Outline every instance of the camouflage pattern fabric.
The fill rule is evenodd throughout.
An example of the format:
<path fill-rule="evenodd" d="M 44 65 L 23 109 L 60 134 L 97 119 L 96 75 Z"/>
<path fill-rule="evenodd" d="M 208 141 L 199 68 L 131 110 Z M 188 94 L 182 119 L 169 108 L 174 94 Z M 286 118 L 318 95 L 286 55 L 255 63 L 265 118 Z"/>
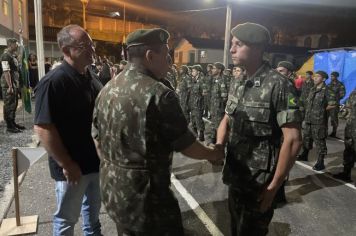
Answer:
<path fill-rule="evenodd" d="M 288 123 L 300 124 L 301 120 L 301 116 L 298 105 L 296 91 L 287 78 L 281 75 L 270 67 L 268 63 L 264 63 L 258 70 L 253 77 L 248 78 L 244 84 L 236 87 L 234 82 L 230 91 L 225 111 L 229 118 L 229 132 L 226 161 L 223 171 L 223 180 L 232 190 L 228 200 L 231 202 L 238 202 L 241 197 L 247 196 L 253 200 L 272 179 L 277 162 L 282 132 L 281 127 Z M 230 207 L 233 224 L 236 226 L 234 235 L 241 235 L 248 230 L 254 231 L 254 227 L 265 229 L 269 223 L 273 214 L 273 209 L 268 210 L 269 214 L 256 218 L 251 216 L 251 212 L 256 211 L 256 206 L 247 202 L 243 202 L 237 207 L 244 210 L 234 210 L 234 207 Z M 238 220 L 250 218 L 249 223 L 245 226 L 241 228 Z"/>
<path fill-rule="evenodd" d="M 200 132 L 204 132 L 205 128 L 204 123 L 202 118 L 203 116 L 203 94 L 202 77 L 198 77 L 200 78 L 193 78 L 192 82 L 191 95 L 190 100 L 191 118 L 192 126 L 194 130 L 198 130 Z"/>
<path fill-rule="evenodd" d="M 328 88 L 334 92 L 337 105 L 336 107 L 328 112 L 328 116 L 330 117 L 331 125 L 335 131 L 335 133 L 338 126 L 339 121 L 338 117 L 340 100 L 345 96 L 346 92 L 345 87 L 343 83 L 337 80 L 335 82 L 331 81 L 330 84 L 327 85 Z"/>
<path fill-rule="evenodd" d="M 210 106 L 211 92 L 212 80 L 211 76 L 204 76 L 202 80 L 202 86 L 203 104 L 203 115 L 207 117 L 209 112 L 210 112 L 211 107 Z"/>
<path fill-rule="evenodd" d="M 314 139 L 316 145 L 317 151 L 319 155 L 327 155 L 326 141 L 325 141 L 327 134 L 327 113 L 326 108 L 328 105 L 332 106 L 337 104 L 335 99 L 335 95 L 332 90 L 328 89 L 324 83 L 319 89 L 315 86 L 312 88 L 307 98 L 308 103 L 306 104 L 305 111 L 305 116 L 303 126 L 303 150 L 310 150 L 312 147 L 312 143 Z"/>
<path fill-rule="evenodd" d="M 188 130 L 188 125 L 181 109 L 176 93 L 163 84 L 148 71 L 139 71 L 135 65 L 129 64 L 124 71 L 105 86 L 98 96 L 93 114 L 92 136 L 99 143 L 100 157 L 100 175 L 101 197 L 109 215 L 122 231 L 129 232 L 129 235 L 166 235 L 183 235 L 183 229 L 178 202 L 170 188 L 170 180 L 172 164 L 173 151 L 180 151 L 195 142 L 195 136 Z"/>
<path fill-rule="evenodd" d="M 299 101 L 300 103 L 300 105 L 299 105 L 302 112 L 302 116 L 304 120 L 304 118 L 305 113 L 304 109 L 307 105 L 308 101 L 307 98 L 309 94 L 311 89 L 314 87 L 314 83 L 312 79 L 309 79 L 305 81 L 302 86 L 302 90 Z"/>
<path fill-rule="evenodd" d="M 356 141 L 355 143 L 356 137 L 356 90 L 354 90 L 350 95 L 346 103 L 346 108 L 348 111 L 349 115 L 348 115 L 346 124 L 345 129 L 345 134 L 344 141 L 345 149 L 343 155 L 343 164 L 345 168 L 346 169 L 351 170 L 354 166 L 356 159 Z"/>
<path fill-rule="evenodd" d="M 166 78 L 171 84 L 174 89 L 178 88 L 177 87 L 177 79 L 174 73 L 170 72 L 168 72 Z"/>
<path fill-rule="evenodd" d="M 211 110 L 211 139 L 214 141 L 216 138 L 216 131 L 221 121 L 224 116 L 224 112 L 227 100 L 228 94 L 228 90 L 226 82 L 221 75 L 217 77 L 212 79 L 211 96 L 211 106 L 210 104 Z"/>
<path fill-rule="evenodd" d="M 187 123 L 190 123 L 190 107 L 191 89 L 193 84 L 192 79 L 189 75 L 185 74 L 181 76 L 182 80 L 178 87 L 177 91 L 180 99 L 180 103 L 184 114 L 187 120 Z"/>
<path fill-rule="evenodd" d="M 3 87 L 2 91 L 4 104 L 3 107 L 3 113 L 4 119 L 7 125 L 7 127 L 11 127 L 15 121 L 16 114 L 16 110 L 18 105 L 18 101 L 17 97 L 18 95 L 17 90 L 18 89 L 14 88 L 14 92 L 11 94 L 10 95 L 7 91 L 7 87 L 5 90 Z"/>

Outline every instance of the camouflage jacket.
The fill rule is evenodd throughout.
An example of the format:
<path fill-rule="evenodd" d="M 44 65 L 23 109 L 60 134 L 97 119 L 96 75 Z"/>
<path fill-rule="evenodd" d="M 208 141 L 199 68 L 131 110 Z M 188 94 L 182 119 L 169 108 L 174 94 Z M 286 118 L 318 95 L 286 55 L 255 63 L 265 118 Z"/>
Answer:
<path fill-rule="evenodd" d="M 202 76 L 201 82 L 202 90 L 202 95 L 204 96 L 208 96 L 208 98 L 211 94 L 212 78 L 211 76 Z"/>
<path fill-rule="evenodd" d="M 215 111 L 224 113 L 224 111 L 228 95 L 228 90 L 226 82 L 223 78 L 224 77 L 220 76 L 216 78 L 212 78 L 211 97 L 211 108 L 212 112 Z"/>
<path fill-rule="evenodd" d="M 228 140 L 226 164 L 223 173 L 223 179 L 225 183 L 248 194 L 249 191 L 255 192 L 254 187 L 258 188 L 270 181 L 273 175 L 277 162 L 282 132 L 281 127 L 288 123 L 294 123 L 299 124 L 301 121 L 301 115 L 298 107 L 296 91 L 294 87 L 287 78 L 281 75 L 271 68 L 269 64 L 265 63 L 258 70 L 254 75 L 247 79 L 245 83 L 239 86 L 233 86 L 230 91 L 225 111 L 229 118 L 229 136 Z"/>
<path fill-rule="evenodd" d="M 189 101 L 191 94 L 191 89 L 193 84 L 192 79 L 188 74 L 185 74 L 181 76 L 182 79 L 179 85 L 178 86 L 177 92 L 179 96 L 181 105 L 184 106 L 189 106 Z"/>
<path fill-rule="evenodd" d="M 331 90 L 323 83 L 322 87 L 318 88 L 315 86 L 312 88 L 307 98 L 308 103 L 304 109 L 305 111 L 305 116 L 304 120 L 307 124 L 326 125 L 327 123 L 327 115 L 326 108 L 328 105 L 332 106 L 337 105 L 336 98 L 335 100 L 335 95 L 332 90 Z"/>
<path fill-rule="evenodd" d="M 174 73 L 172 72 L 168 72 L 166 78 L 171 84 L 174 89 L 178 88 L 177 87 L 177 79 Z"/>
<path fill-rule="evenodd" d="M 101 160 L 100 169 L 101 197 L 110 217 L 116 222 L 135 231 L 148 231 L 152 223 L 151 210 L 173 197 L 170 187 L 172 156 L 172 151 L 180 151 L 191 145 L 195 140 L 194 135 L 189 131 L 187 123 L 180 106 L 177 94 L 163 84 L 148 71 L 139 71 L 134 64 L 129 64 L 123 72 L 108 83 L 98 96 L 93 114 L 92 136 L 97 142 Z"/>
<path fill-rule="evenodd" d="M 335 95 L 335 99 L 338 105 L 340 101 L 343 97 L 344 97 L 346 92 L 345 87 L 343 83 L 337 80 L 336 79 L 335 83 L 331 81 L 327 86 L 327 87 L 333 91 Z"/>
<path fill-rule="evenodd" d="M 356 90 L 354 90 L 349 96 L 349 97 L 346 103 L 346 109 L 348 110 L 348 114 L 347 119 L 345 130 L 345 139 L 347 138 L 351 138 L 351 136 L 354 140 L 356 137 Z M 355 144 L 356 146 L 356 141 Z"/>
<path fill-rule="evenodd" d="M 312 79 L 308 79 L 310 80 L 305 80 L 302 86 L 302 90 L 301 95 L 299 100 L 300 104 L 300 108 L 304 113 L 304 110 L 303 110 L 306 106 L 308 101 L 307 100 L 308 94 L 309 96 L 310 90 L 314 87 L 314 83 Z"/>
<path fill-rule="evenodd" d="M 190 106 L 192 110 L 202 110 L 203 108 L 203 77 L 200 77 L 196 79 L 192 79 L 192 84 L 190 100 Z"/>

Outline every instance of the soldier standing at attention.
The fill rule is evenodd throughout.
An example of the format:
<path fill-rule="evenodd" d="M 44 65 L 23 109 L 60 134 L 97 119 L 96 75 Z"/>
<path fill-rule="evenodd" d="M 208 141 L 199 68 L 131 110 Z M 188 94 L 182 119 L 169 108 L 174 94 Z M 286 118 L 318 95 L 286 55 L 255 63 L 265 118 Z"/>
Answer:
<path fill-rule="evenodd" d="M 211 90 L 212 83 L 212 79 L 211 75 L 208 75 L 204 76 L 203 71 L 201 74 L 203 78 L 202 80 L 203 98 L 203 116 L 207 118 L 209 117 L 210 111 Z"/>
<path fill-rule="evenodd" d="M 202 67 L 199 65 L 194 65 L 192 68 L 192 84 L 190 101 L 191 115 L 192 126 L 195 133 L 198 134 L 199 141 L 204 141 L 204 134 L 205 128 L 203 119 L 203 106 L 204 102 L 203 97 L 203 82 L 202 82 L 204 78 Z"/>
<path fill-rule="evenodd" d="M 179 103 L 176 93 L 162 83 L 169 69 L 168 60 L 168 32 L 162 29 L 141 29 L 128 34 L 127 43 L 129 62 L 127 69 L 113 80 L 102 90 L 97 99 L 93 117 L 92 135 L 96 143 L 101 162 L 100 177 L 102 199 L 109 215 L 117 225 L 118 235 L 143 235 L 154 236 L 159 235 L 180 236 L 184 234 L 181 216 L 178 202 L 170 188 L 170 183 L 173 151 L 181 152 L 185 155 L 196 159 L 219 160 L 224 158 L 223 146 L 207 147 L 198 142 L 189 128 Z"/>
<path fill-rule="evenodd" d="M 288 78 L 293 84 L 294 86 L 294 70 L 294 66 L 291 62 L 287 61 L 280 61 L 277 66 L 276 70 L 280 73 Z"/>
<path fill-rule="evenodd" d="M 316 145 L 318 158 L 316 163 L 313 167 L 313 169 L 319 171 L 325 169 L 324 162 L 324 158 L 327 153 L 326 139 L 327 133 L 327 112 L 335 107 L 337 103 L 336 104 L 335 96 L 332 90 L 328 89 L 324 82 L 328 77 L 327 73 L 323 71 L 316 71 L 314 77 L 314 86 L 311 90 L 307 98 L 308 103 L 307 103 L 305 109 L 305 116 L 303 126 L 303 144 L 301 154 L 297 156 L 299 160 L 306 161 L 308 160 L 308 156 L 309 150 L 313 149 L 313 140 Z"/>
<path fill-rule="evenodd" d="M 224 112 L 227 100 L 228 94 L 226 82 L 223 78 L 223 72 L 225 68 L 225 67 L 222 63 L 218 62 L 217 62 L 213 64 L 212 75 L 212 80 L 213 80 L 211 92 L 211 121 L 210 136 L 210 140 L 212 143 L 216 143 L 216 131 L 221 121 L 224 116 Z"/>
<path fill-rule="evenodd" d="M 188 124 L 190 123 L 190 99 L 191 95 L 192 79 L 188 74 L 188 67 L 184 65 L 182 65 L 179 70 L 181 81 L 178 87 L 177 92 L 179 96 L 182 109 Z"/>
<path fill-rule="evenodd" d="M 6 123 L 7 128 L 7 132 L 14 133 L 18 133 L 26 127 L 20 125 L 15 122 L 16 118 L 16 111 L 18 103 L 18 89 L 17 84 L 16 77 L 18 77 L 18 65 L 14 57 L 15 51 L 16 53 L 18 47 L 16 39 L 11 38 L 7 40 L 7 48 L 1 56 L 1 64 L 3 72 L 1 76 L 1 84 L 3 99 L 4 100 L 3 113 L 4 119 Z"/>
<path fill-rule="evenodd" d="M 306 78 L 302 86 L 301 95 L 299 100 L 300 104 L 300 109 L 302 113 L 303 120 L 304 120 L 304 116 L 305 112 L 303 109 L 306 107 L 308 100 L 307 102 L 307 98 L 311 89 L 314 87 L 313 74 L 313 72 L 311 71 L 307 71 L 306 74 Z"/>
<path fill-rule="evenodd" d="M 263 61 L 263 53 L 270 40 L 269 31 L 261 25 L 252 23 L 244 23 L 236 26 L 231 32 L 233 36 L 230 50 L 234 65 L 241 65 L 245 67 L 247 76 L 245 84 L 230 91 L 224 117 L 218 128 L 217 139 L 217 144 L 227 144 L 227 152 L 226 161 L 223 171 L 223 182 L 229 186 L 228 200 L 231 217 L 231 235 L 267 235 L 268 227 L 274 212 L 273 202 L 275 195 L 294 163 L 301 144 L 300 129 L 301 116 L 297 104 L 296 90 L 287 79 L 274 70 L 268 63 Z M 283 144 L 280 143 L 283 134 Z"/>
<path fill-rule="evenodd" d="M 333 175 L 334 178 L 340 179 L 346 182 L 352 182 L 351 177 L 351 171 L 354 166 L 356 159 L 356 89 L 350 95 L 346 103 L 346 108 L 348 111 L 348 116 L 345 128 L 345 136 L 344 141 L 345 149 L 343 153 L 343 164 L 344 168 L 342 172 Z"/>
<path fill-rule="evenodd" d="M 334 92 L 336 101 L 336 107 L 327 112 L 329 117 L 330 117 L 332 129 L 332 134 L 331 132 L 330 137 L 336 137 L 336 134 L 339 121 L 338 122 L 338 117 L 340 101 L 345 95 L 346 92 L 344 84 L 338 80 L 339 74 L 339 73 L 335 71 L 331 73 L 331 82 L 326 86 Z"/>

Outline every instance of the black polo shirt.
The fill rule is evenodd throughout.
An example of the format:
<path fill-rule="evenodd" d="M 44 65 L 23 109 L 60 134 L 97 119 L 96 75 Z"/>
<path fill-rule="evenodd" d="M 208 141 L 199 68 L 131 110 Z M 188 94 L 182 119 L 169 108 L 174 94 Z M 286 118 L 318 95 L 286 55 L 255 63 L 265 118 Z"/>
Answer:
<path fill-rule="evenodd" d="M 37 125 L 46 124 L 54 124 L 58 131 L 62 141 L 72 159 L 78 163 L 83 175 L 87 174 L 94 173 L 99 171 L 99 160 L 91 134 L 92 115 L 96 97 L 102 87 L 100 83 L 97 79 L 93 79 L 89 72 L 84 75 L 79 74 L 76 70 L 65 61 L 62 64 L 44 76 L 40 81 L 35 92 L 36 96 L 35 111 L 35 119 L 34 123 Z M 49 163 L 51 175 L 55 180 L 66 180 L 63 174 L 62 169 L 50 156 Z"/>

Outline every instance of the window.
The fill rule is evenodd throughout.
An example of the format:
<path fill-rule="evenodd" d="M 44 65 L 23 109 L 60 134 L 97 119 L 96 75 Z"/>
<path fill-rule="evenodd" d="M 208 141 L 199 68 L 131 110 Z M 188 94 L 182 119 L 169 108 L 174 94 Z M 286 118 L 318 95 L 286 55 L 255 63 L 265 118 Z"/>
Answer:
<path fill-rule="evenodd" d="M 190 64 L 194 64 L 195 62 L 195 52 L 194 51 L 190 51 L 189 54 L 189 62 Z"/>
<path fill-rule="evenodd" d="M 23 23 L 23 14 L 22 7 L 23 9 L 23 4 L 22 0 L 18 0 L 18 10 L 19 22 L 22 27 Z"/>
<path fill-rule="evenodd" d="M 7 16 L 9 12 L 9 0 L 3 0 L 2 3 L 3 12 L 5 16 Z"/>
<path fill-rule="evenodd" d="M 207 52 L 205 50 L 201 50 L 200 53 L 200 57 L 202 58 L 206 58 L 207 56 Z"/>

